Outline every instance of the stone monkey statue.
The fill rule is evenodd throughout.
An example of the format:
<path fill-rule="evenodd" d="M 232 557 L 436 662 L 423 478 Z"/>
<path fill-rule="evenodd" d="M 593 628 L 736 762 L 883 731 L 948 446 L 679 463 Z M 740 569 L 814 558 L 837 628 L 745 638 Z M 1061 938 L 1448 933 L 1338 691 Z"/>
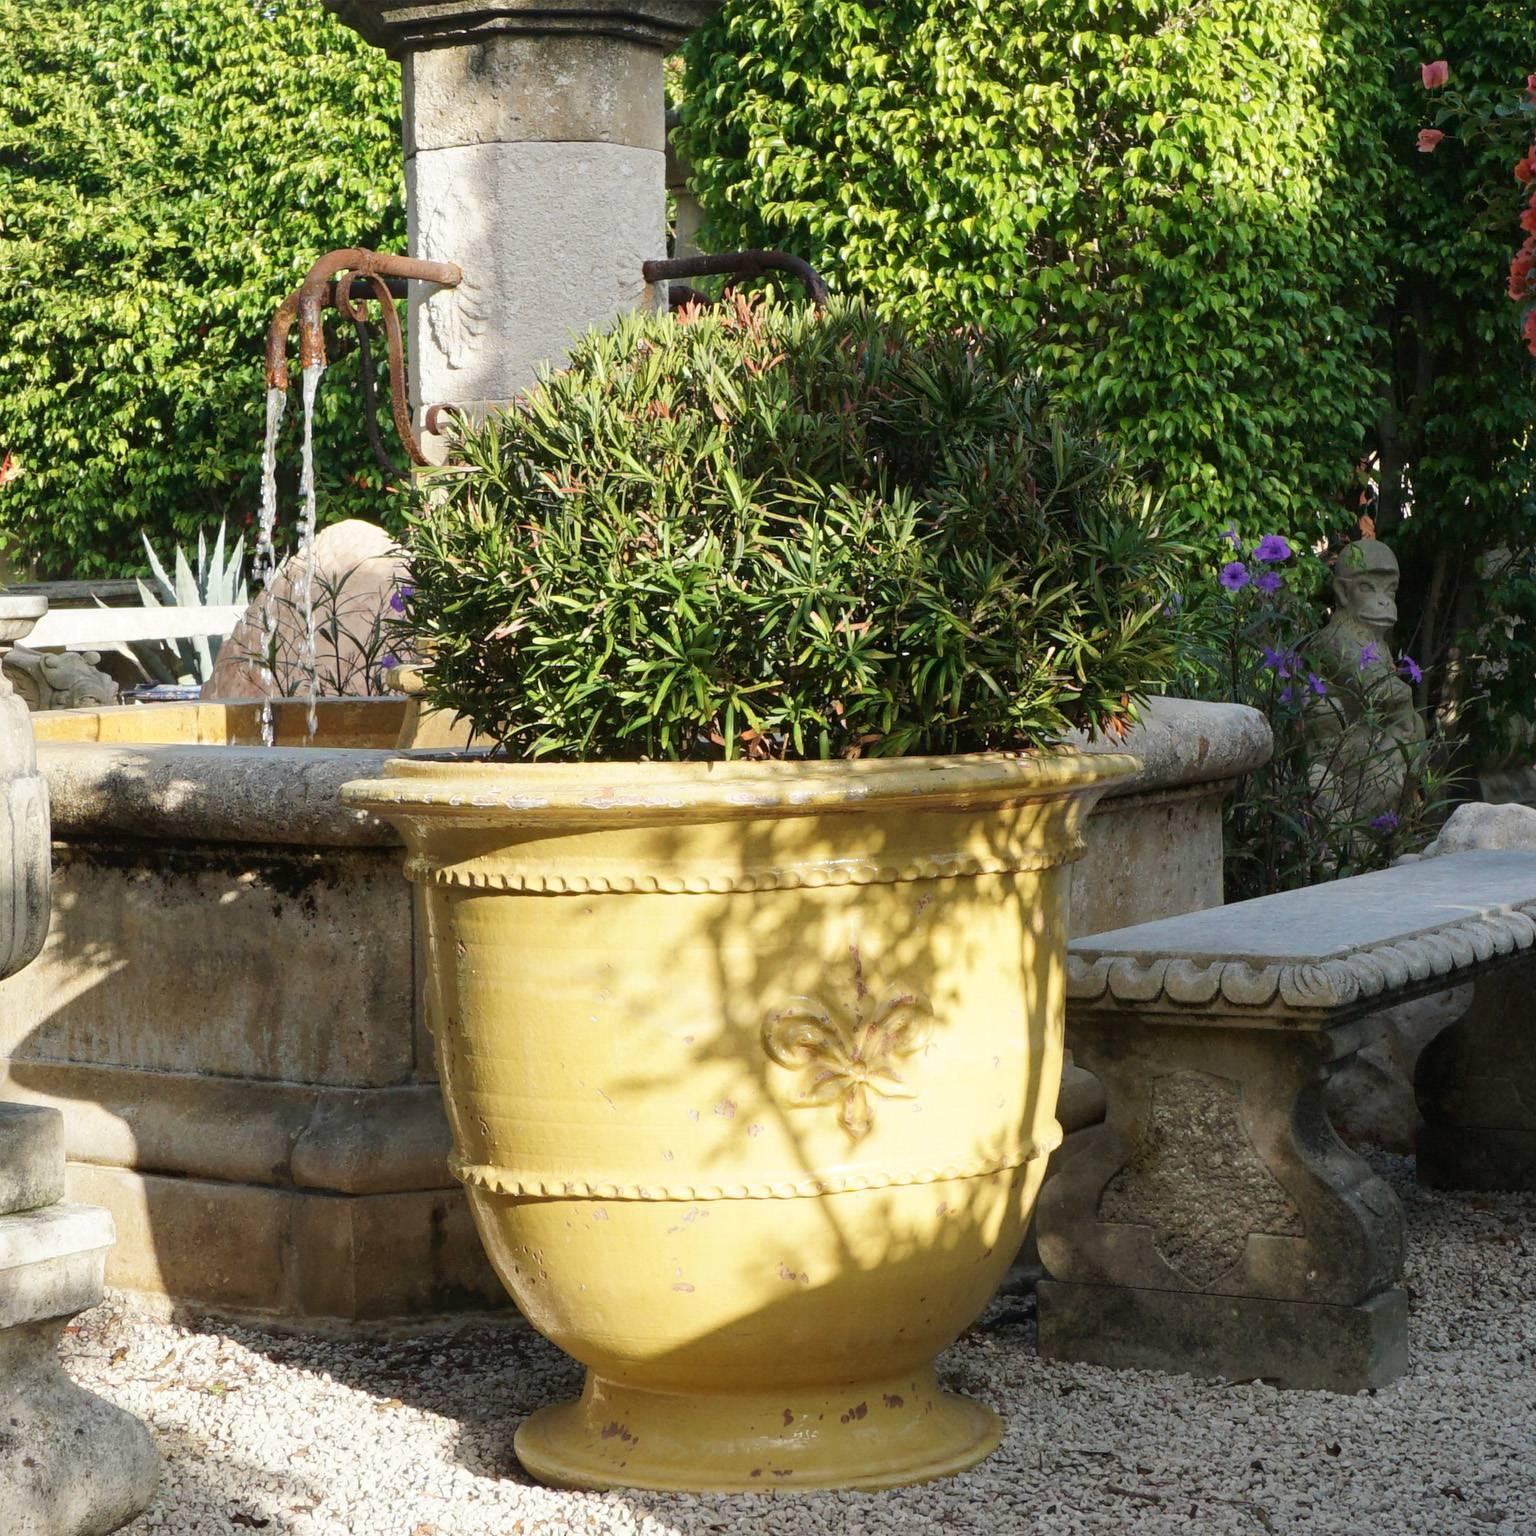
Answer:
<path fill-rule="evenodd" d="M 1310 776 L 1322 810 L 1332 820 L 1374 820 L 1403 813 L 1414 793 L 1417 761 L 1426 733 L 1408 681 L 1400 675 L 1393 647 L 1399 568 L 1393 552 L 1377 539 L 1363 539 L 1346 547 L 1338 557 L 1333 582 L 1336 603 L 1333 615 L 1309 651 L 1315 669 L 1326 685 L 1327 693 L 1310 701 L 1306 717 L 1306 733 L 1311 757 Z"/>

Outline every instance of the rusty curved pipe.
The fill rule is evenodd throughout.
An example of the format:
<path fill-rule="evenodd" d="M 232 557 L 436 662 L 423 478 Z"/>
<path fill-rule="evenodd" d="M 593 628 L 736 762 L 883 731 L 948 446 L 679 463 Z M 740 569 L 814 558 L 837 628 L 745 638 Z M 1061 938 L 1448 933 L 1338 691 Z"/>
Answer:
<path fill-rule="evenodd" d="M 330 298 L 329 283 L 343 273 L 362 278 L 401 278 L 429 282 L 441 287 L 456 287 L 462 280 L 462 269 L 455 263 L 425 261 L 353 247 L 336 250 L 319 258 L 311 267 L 302 284 L 280 304 L 269 327 L 266 348 L 266 371 L 268 388 L 288 389 L 287 341 L 296 319 L 300 327 L 300 365 L 305 368 L 325 362 L 321 314 Z"/>

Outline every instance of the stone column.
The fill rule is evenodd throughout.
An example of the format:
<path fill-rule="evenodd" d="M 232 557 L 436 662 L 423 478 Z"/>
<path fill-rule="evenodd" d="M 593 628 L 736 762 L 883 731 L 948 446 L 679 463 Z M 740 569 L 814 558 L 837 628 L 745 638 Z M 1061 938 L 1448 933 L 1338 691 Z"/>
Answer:
<path fill-rule="evenodd" d="M 644 260 L 666 255 L 663 56 L 717 8 L 718 0 L 533 4 L 397 3 L 393 0 L 324 0 L 343 21 L 402 61 L 410 254 L 421 259 L 457 261 L 465 275 L 459 288 L 416 295 L 411 311 L 410 370 L 418 433 L 427 405 L 449 402 L 476 412 L 509 401 L 530 383 L 545 360 L 560 364 L 574 334 L 653 300 L 639 270 Z"/>

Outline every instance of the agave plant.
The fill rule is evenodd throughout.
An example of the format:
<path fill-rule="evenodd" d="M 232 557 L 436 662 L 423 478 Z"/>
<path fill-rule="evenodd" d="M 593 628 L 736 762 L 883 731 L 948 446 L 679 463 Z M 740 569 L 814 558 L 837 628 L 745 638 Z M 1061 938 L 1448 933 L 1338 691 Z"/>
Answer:
<path fill-rule="evenodd" d="M 220 524 L 210 556 L 204 534 L 199 531 L 195 569 L 178 544 L 174 551 L 174 579 L 167 571 L 145 535 L 141 533 L 152 576 L 153 586 L 140 579 L 137 584 L 141 600 L 146 608 L 244 605 L 249 598 L 243 570 L 244 540 L 242 536 L 225 560 L 225 527 Z M 220 636 L 202 635 L 182 639 L 132 642 L 127 648 L 147 674 L 164 683 L 204 683 L 211 677 L 221 644 Z"/>

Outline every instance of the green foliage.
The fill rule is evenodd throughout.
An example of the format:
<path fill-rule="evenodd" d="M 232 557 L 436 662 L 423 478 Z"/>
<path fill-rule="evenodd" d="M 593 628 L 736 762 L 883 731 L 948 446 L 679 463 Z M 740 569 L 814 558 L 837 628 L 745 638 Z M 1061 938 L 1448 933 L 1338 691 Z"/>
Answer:
<path fill-rule="evenodd" d="M 684 135 L 713 246 L 780 245 L 812 259 L 846 292 L 864 295 L 886 312 L 945 325 L 986 321 L 1028 344 L 1032 360 L 1067 398 L 1100 410 L 1133 459 L 1155 474 L 1172 507 L 1199 512 L 1213 531 L 1233 517 L 1312 535 L 1329 521 L 1352 481 L 1378 385 L 1374 307 L 1383 291 L 1382 206 L 1387 170 L 1376 125 L 1390 103 L 1377 58 L 1374 3 L 1280 0 L 1010 0 L 963 6 L 932 0 L 836 5 L 795 0 L 731 0 L 689 46 Z"/>
<path fill-rule="evenodd" d="M 939 753 L 1024 746 L 1124 721 L 1135 699 L 1166 676 L 1176 658 L 1165 602 L 1189 549 L 1101 439 L 1029 374 L 1016 340 L 965 333 L 913 336 L 853 303 L 812 311 L 742 302 L 721 312 L 626 317 L 609 336 L 593 334 L 515 410 L 465 432 L 458 463 L 430 478 L 410 522 L 407 633 L 429 663 L 426 695 L 516 755 L 590 759 Z"/>
<path fill-rule="evenodd" d="M 1520 237 L 1514 164 L 1530 137 L 1530 118 L 1518 114 L 1527 75 L 1536 69 L 1536 9 L 1523 0 L 1404 0 L 1387 8 L 1393 24 L 1386 32 L 1397 91 L 1386 129 L 1395 154 L 1387 208 L 1395 293 L 1388 311 L 1390 386 L 1380 424 L 1381 486 L 1378 526 L 1404 564 L 1403 607 L 1417 622 L 1408 644 L 1441 677 L 1430 697 L 1484 748 L 1495 745 L 1518 715 L 1536 719 L 1536 367 L 1519 340 L 1520 309 L 1507 297 L 1507 272 Z M 1442 57 L 1450 64 L 1450 92 L 1426 93 L 1418 65 Z M 1431 155 L 1414 148 L 1419 128 L 1437 124 L 1451 131 Z M 1469 115 L 1454 124 L 1443 105 L 1451 94 Z"/>
<path fill-rule="evenodd" d="M 229 557 L 225 559 L 226 529 L 221 523 L 210 556 L 204 532 L 199 529 L 195 569 L 178 544 L 174 550 L 174 578 L 167 571 L 146 536 L 142 540 L 156 588 L 151 588 L 141 579 L 136 583 L 144 607 L 212 607 L 244 605 L 247 600 L 247 588 L 243 573 L 244 539 L 239 539 Z M 129 649 L 150 676 L 166 684 L 208 682 L 221 646 L 221 637 L 210 635 L 175 640 L 130 643 Z"/>
<path fill-rule="evenodd" d="M 1066 399 L 1094 404 L 1176 510 L 1194 509 L 1212 535 L 1233 520 L 1300 538 L 1352 536 L 1364 482 L 1380 478 L 1382 525 L 1404 561 L 1404 638 L 1435 672 L 1423 696 L 1452 728 L 1486 735 L 1514 710 L 1536 719 L 1536 371 L 1522 349 L 1504 278 L 1516 243 L 1512 138 L 1442 143 L 1433 157 L 1416 152 L 1417 130 L 1434 120 L 1418 66 L 1445 56 L 1453 83 L 1493 113 L 1512 111 L 1536 62 L 1536 6 L 1522 0 L 1236 0 L 1003 0 L 983 6 L 900 0 L 834 6 L 809 0 L 731 0 L 689 46 L 683 116 L 711 246 L 777 244 L 812 259 L 842 288 L 906 317 L 1008 327 Z"/>
<path fill-rule="evenodd" d="M 1447 807 L 1451 782 L 1439 763 L 1437 743 L 1404 742 L 1381 674 L 1410 677 L 1419 669 L 1413 657 L 1363 656 L 1342 675 L 1338 657 L 1316 642 L 1325 614 L 1330 574 L 1324 562 L 1301 549 L 1265 560 L 1265 541 L 1245 541 L 1235 528 L 1223 550 L 1230 587 L 1213 570 L 1187 593 L 1182 612 L 1182 663 L 1177 692 L 1256 708 L 1268 718 L 1275 746 L 1270 762 L 1252 772 L 1227 803 L 1225 821 L 1225 892 L 1231 902 L 1387 867 L 1400 854 L 1419 850 L 1433 837 Z"/>
<path fill-rule="evenodd" d="M 0 458 L 10 451 L 20 474 L 0 489 L 0 555 L 52 579 L 130 571 L 138 562 L 138 529 L 163 545 L 216 519 L 245 527 L 258 501 L 263 335 L 272 311 L 318 253 L 349 243 L 403 249 L 397 68 L 309 0 L 107 0 L 100 3 L 0 3 Z M 334 368 L 322 400 L 318 440 L 322 505 L 328 517 L 379 516 L 386 507 L 360 418 L 354 354 Z M 291 418 L 284 464 L 298 462 Z"/>

